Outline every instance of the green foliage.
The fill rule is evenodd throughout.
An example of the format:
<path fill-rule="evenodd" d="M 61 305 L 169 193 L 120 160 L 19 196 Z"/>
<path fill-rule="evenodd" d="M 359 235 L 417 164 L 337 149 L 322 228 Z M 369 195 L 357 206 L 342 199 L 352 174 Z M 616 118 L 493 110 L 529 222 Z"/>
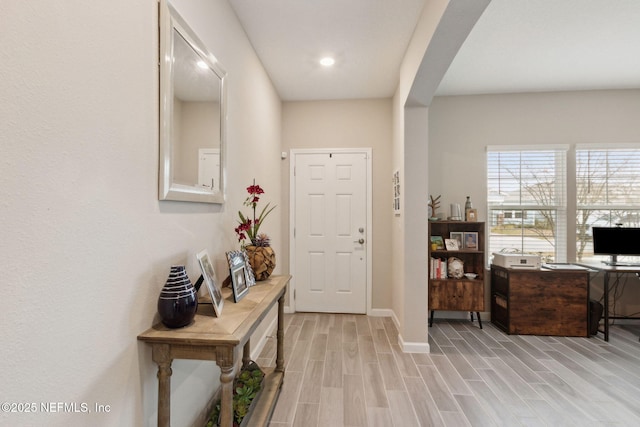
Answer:
<path fill-rule="evenodd" d="M 264 374 L 255 362 L 251 362 L 245 369 L 244 367 L 234 381 L 233 404 L 233 411 L 234 425 L 240 425 L 242 421 L 247 415 L 251 407 L 251 404 L 257 395 L 261 388 Z M 221 408 L 219 400 L 214 407 L 207 422 L 206 427 L 214 427 L 218 426 Z"/>

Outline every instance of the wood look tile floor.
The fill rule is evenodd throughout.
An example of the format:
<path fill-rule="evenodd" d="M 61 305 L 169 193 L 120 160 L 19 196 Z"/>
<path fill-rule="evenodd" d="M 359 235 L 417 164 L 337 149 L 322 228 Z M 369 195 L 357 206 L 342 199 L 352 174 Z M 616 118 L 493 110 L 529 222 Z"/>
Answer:
<path fill-rule="evenodd" d="M 486 321 L 481 331 L 475 322 L 437 320 L 429 331 L 431 354 L 403 354 L 397 344 L 397 331 L 391 319 L 358 315 L 298 313 L 285 316 L 285 353 L 286 375 L 269 427 L 360 426 L 401 427 L 428 426 L 640 426 L 640 345 L 637 330 L 613 325 L 608 344 L 599 337 L 583 338 L 506 335 Z M 257 362 L 264 366 L 275 366 L 275 338 L 269 338 Z"/>

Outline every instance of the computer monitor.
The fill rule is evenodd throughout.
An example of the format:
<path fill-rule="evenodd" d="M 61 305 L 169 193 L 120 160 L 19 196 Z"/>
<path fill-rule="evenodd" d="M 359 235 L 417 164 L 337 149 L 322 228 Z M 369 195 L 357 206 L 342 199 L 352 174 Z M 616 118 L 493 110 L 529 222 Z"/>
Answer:
<path fill-rule="evenodd" d="M 593 243 L 594 255 L 611 255 L 611 263 L 616 263 L 618 256 L 640 256 L 640 228 L 610 227 L 592 227 Z"/>

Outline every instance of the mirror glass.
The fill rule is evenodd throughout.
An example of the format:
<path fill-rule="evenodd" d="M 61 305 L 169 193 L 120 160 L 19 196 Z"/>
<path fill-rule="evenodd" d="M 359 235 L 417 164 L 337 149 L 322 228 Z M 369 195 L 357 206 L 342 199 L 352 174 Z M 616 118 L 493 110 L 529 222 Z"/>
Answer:
<path fill-rule="evenodd" d="M 204 45 L 171 5 L 162 2 L 161 8 L 160 71 L 160 171 L 159 200 L 173 200 L 218 203 L 224 202 L 226 100 L 225 93 L 225 71 L 213 55 L 207 51 Z"/>

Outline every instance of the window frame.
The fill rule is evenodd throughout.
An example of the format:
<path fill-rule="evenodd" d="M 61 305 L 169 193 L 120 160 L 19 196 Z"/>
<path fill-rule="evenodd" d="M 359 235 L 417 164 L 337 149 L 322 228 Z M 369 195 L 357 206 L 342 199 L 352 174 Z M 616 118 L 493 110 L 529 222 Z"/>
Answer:
<path fill-rule="evenodd" d="M 551 211 L 547 217 L 552 217 L 554 222 L 553 241 L 553 254 L 549 261 L 566 262 L 567 258 L 567 235 L 568 213 L 567 203 L 568 199 L 567 192 L 568 170 L 568 153 L 570 146 L 566 144 L 539 144 L 541 145 L 505 146 L 487 146 L 485 162 L 486 168 L 487 196 L 487 246 L 492 253 L 498 250 L 491 248 L 492 240 L 492 227 L 497 226 L 498 222 L 494 217 L 495 211 L 512 211 L 515 220 L 520 215 L 520 252 L 525 251 L 525 222 L 529 217 L 533 222 L 538 214 L 528 214 L 532 212 L 538 212 Z M 516 180 L 518 187 L 517 191 L 519 202 L 498 202 L 496 197 L 492 201 L 491 176 L 492 170 L 501 170 L 492 167 L 490 160 L 491 153 L 519 153 L 520 157 L 518 167 L 520 172 L 527 162 L 521 156 L 531 153 L 550 152 L 550 160 L 554 165 L 553 173 L 554 179 L 553 203 L 532 203 L 531 198 L 536 199 L 531 193 L 523 204 L 523 194 L 526 190 L 525 180 L 521 172 Z"/>

